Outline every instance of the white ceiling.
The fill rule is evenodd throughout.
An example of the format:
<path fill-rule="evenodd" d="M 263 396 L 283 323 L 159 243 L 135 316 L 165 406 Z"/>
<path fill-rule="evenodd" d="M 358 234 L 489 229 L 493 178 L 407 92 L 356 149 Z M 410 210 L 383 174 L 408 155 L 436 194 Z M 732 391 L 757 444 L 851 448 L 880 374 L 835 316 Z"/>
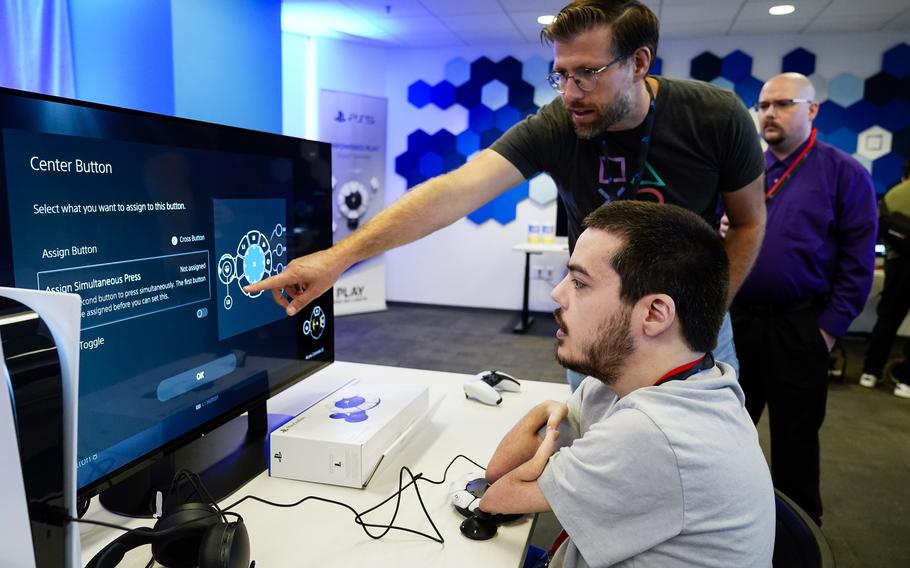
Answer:
<path fill-rule="evenodd" d="M 539 15 L 556 14 L 569 0 L 283 0 L 282 29 L 303 34 L 375 41 L 394 46 L 424 47 L 500 43 L 538 43 L 541 26 L 536 20 Z M 733 35 L 841 33 L 910 30 L 910 0 L 782 0 L 775 2 L 764 0 L 643 0 L 660 17 L 662 38 L 685 38 Z M 796 5 L 796 12 L 786 16 L 770 16 L 767 8 L 780 2 Z"/>

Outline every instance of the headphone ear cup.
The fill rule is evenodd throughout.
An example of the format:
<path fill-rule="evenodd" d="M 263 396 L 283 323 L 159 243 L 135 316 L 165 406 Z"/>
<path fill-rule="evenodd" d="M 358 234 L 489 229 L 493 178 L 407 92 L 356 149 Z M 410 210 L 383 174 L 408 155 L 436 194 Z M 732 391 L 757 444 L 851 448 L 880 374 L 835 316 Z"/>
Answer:
<path fill-rule="evenodd" d="M 202 538 L 199 549 L 198 564 L 199 568 L 248 568 L 250 564 L 250 545 L 248 532 L 242 521 L 227 523 L 221 523 L 208 528 Z"/>
<path fill-rule="evenodd" d="M 176 532 L 167 536 L 156 538 L 152 543 L 152 554 L 156 562 L 168 568 L 195 568 L 198 563 L 200 547 L 203 535 L 212 527 L 220 524 L 224 524 L 216 509 L 210 505 L 202 503 L 187 503 L 176 507 L 174 511 L 162 517 L 155 525 L 155 531 L 161 531 L 172 528 L 178 528 Z"/>

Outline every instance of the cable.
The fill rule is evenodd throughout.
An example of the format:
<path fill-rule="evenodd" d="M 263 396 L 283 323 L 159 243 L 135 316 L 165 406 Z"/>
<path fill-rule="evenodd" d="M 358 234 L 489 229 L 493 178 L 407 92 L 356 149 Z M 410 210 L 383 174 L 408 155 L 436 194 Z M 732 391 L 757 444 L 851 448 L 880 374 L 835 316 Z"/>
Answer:
<path fill-rule="evenodd" d="M 417 485 L 417 481 L 425 481 L 432 484 L 439 485 L 444 483 L 451 467 L 458 459 L 462 458 L 482 469 L 486 469 L 464 455 L 459 454 L 452 459 L 445 469 L 441 480 L 437 481 L 424 477 L 422 473 L 415 474 L 406 466 L 402 466 L 399 472 L 399 489 L 394 493 L 379 503 L 359 513 L 351 506 L 342 502 L 315 496 L 308 496 L 291 503 L 279 503 L 271 501 L 252 495 L 247 495 L 223 509 L 227 512 L 249 499 L 268 505 L 281 508 L 290 508 L 295 507 L 309 500 L 314 500 L 337 505 L 347 509 L 355 515 L 355 523 L 361 526 L 367 536 L 375 540 L 380 539 L 393 529 L 421 536 L 443 545 L 445 541 L 432 519 L 427 510 Z M 410 528 L 395 526 L 394 522 L 399 511 L 402 493 L 412 484 L 425 516 L 432 526 L 436 537 Z M 381 507 L 397 496 L 395 510 L 388 524 L 378 524 L 368 523 L 363 517 Z M 376 536 L 367 529 L 378 528 L 385 529 Z M 404 484 L 404 476 L 406 472 L 411 479 L 410 483 Z"/>

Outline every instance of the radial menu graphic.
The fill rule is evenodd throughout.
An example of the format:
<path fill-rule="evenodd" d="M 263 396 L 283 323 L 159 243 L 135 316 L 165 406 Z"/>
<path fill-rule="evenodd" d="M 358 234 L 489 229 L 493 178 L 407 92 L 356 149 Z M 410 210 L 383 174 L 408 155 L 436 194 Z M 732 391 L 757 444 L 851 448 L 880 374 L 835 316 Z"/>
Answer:
<path fill-rule="evenodd" d="M 224 339 L 285 317 L 284 311 L 274 303 L 271 294 L 244 292 L 243 287 L 280 273 L 286 264 L 287 251 L 284 201 L 279 199 L 219 200 L 215 198 L 213 205 L 215 220 L 215 241 L 218 264 L 219 338 Z"/>

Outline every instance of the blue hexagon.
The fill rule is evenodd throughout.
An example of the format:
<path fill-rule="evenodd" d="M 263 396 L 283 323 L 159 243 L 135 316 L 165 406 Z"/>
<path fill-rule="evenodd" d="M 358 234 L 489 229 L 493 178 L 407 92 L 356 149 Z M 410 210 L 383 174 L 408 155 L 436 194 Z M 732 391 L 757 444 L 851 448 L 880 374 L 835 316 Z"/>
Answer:
<path fill-rule="evenodd" d="M 892 142 L 892 152 L 893 152 L 899 155 L 910 156 L 910 127 L 906 127 L 893 133 Z"/>
<path fill-rule="evenodd" d="M 419 171 L 417 163 L 418 161 L 418 154 L 408 151 L 396 157 L 395 162 L 395 171 L 401 176 L 407 179 L 414 177 Z"/>
<path fill-rule="evenodd" d="M 507 104 L 508 100 L 508 87 L 498 80 L 493 80 L 482 87 L 481 92 L 481 102 L 489 108 L 495 110 Z"/>
<path fill-rule="evenodd" d="M 801 47 L 788 53 L 783 57 L 782 64 L 782 72 L 793 72 L 800 73 L 807 76 L 811 75 L 815 72 L 816 56 L 811 52 Z"/>
<path fill-rule="evenodd" d="M 443 161 L 442 157 L 434 152 L 426 152 L 418 159 L 418 168 L 420 173 L 427 178 L 435 177 L 443 172 Z"/>
<path fill-rule="evenodd" d="M 874 180 L 880 182 L 884 187 L 889 188 L 900 182 L 902 174 L 902 166 L 906 159 L 892 152 L 873 161 L 872 172 L 872 176 Z"/>
<path fill-rule="evenodd" d="M 516 57 L 508 56 L 500 60 L 496 65 L 496 77 L 505 84 L 510 85 L 514 82 L 520 81 L 522 76 L 522 64 Z"/>
<path fill-rule="evenodd" d="M 421 108 L 427 105 L 431 99 L 431 86 L 422 80 L 420 80 L 408 86 L 408 101 L 417 108 Z"/>
<path fill-rule="evenodd" d="M 857 132 L 842 127 L 835 130 L 824 137 L 825 141 L 849 154 L 855 153 L 857 148 Z"/>
<path fill-rule="evenodd" d="M 445 171 L 451 171 L 456 169 L 465 163 L 466 163 L 466 157 L 457 152 L 453 152 L 445 157 L 443 166 Z"/>
<path fill-rule="evenodd" d="M 467 157 L 480 149 L 480 134 L 471 130 L 466 130 L 458 135 L 456 138 L 456 148 L 459 153 Z"/>
<path fill-rule="evenodd" d="M 469 110 L 477 106 L 481 103 L 481 83 L 480 83 L 472 79 L 456 88 L 456 100 L 460 105 Z"/>
<path fill-rule="evenodd" d="M 442 109 L 447 109 L 455 103 L 456 97 L 456 93 L 455 86 L 451 83 L 447 81 L 443 81 L 432 87 L 431 93 L 431 100 L 436 106 Z"/>
<path fill-rule="evenodd" d="M 743 101 L 746 106 L 749 107 L 753 106 L 758 100 L 763 83 L 754 77 L 749 76 L 735 83 L 734 91 Z"/>
<path fill-rule="evenodd" d="M 894 132 L 898 131 L 910 126 L 910 104 L 902 100 L 893 100 L 882 108 L 879 114 L 879 124 L 887 130 Z"/>
<path fill-rule="evenodd" d="M 838 104 L 830 100 L 828 100 L 820 104 L 818 113 L 813 123 L 818 130 L 825 133 L 830 133 L 842 126 L 846 113 L 845 109 Z"/>
<path fill-rule="evenodd" d="M 651 66 L 649 70 L 649 74 L 654 75 L 662 75 L 662 66 L 663 62 L 661 57 L 656 57 L 652 62 Z"/>
<path fill-rule="evenodd" d="M 488 220 L 493 219 L 504 225 L 509 223 L 516 218 L 516 207 L 518 203 L 527 198 L 528 192 L 528 182 L 526 181 L 521 184 L 507 191 L 478 209 L 467 216 L 469 220 L 477 224 L 482 224 Z"/>
<path fill-rule="evenodd" d="M 692 59 L 690 66 L 690 76 L 695 79 L 705 81 L 709 81 L 721 75 L 723 62 L 718 56 L 710 52 L 706 51 Z"/>
<path fill-rule="evenodd" d="M 843 120 L 842 125 L 857 132 L 861 132 L 878 123 L 879 109 L 866 100 L 861 100 L 846 108 Z"/>
<path fill-rule="evenodd" d="M 753 58 L 740 50 L 736 50 L 723 58 L 722 63 L 721 74 L 735 83 L 745 80 L 750 77 L 752 68 Z"/>
<path fill-rule="evenodd" d="M 549 61 L 538 55 L 534 55 L 524 61 L 522 72 L 522 79 L 532 85 L 536 85 L 546 82 L 546 77 L 549 73 L 551 69 L 551 65 Z"/>
<path fill-rule="evenodd" d="M 534 102 L 534 87 L 525 81 L 518 81 L 510 84 L 508 92 L 508 104 L 522 111 L 523 115 L 536 112 L 537 108 Z"/>
<path fill-rule="evenodd" d="M 494 119 L 494 124 L 496 128 L 504 132 L 521 119 L 521 115 L 519 111 L 510 105 L 506 105 L 495 112 Z"/>
<path fill-rule="evenodd" d="M 829 82 L 828 91 L 828 100 L 835 102 L 843 107 L 847 107 L 862 99 L 863 95 L 864 85 L 863 80 L 852 74 L 844 73 L 835 77 Z"/>
<path fill-rule="evenodd" d="M 899 82 L 897 78 L 890 74 L 885 72 L 880 72 L 866 79 L 864 86 L 864 99 L 878 106 L 884 106 L 892 100 L 897 97 L 897 90 L 899 86 Z"/>
<path fill-rule="evenodd" d="M 494 122 L 494 115 L 492 110 L 483 105 L 479 105 L 469 110 L 468 124 L 469 128 L 475 132 L 480 133 L 492 127 Z"/>
<path fill-rule="evenodd" d="M 497 68 L 496 64 L 486 57 L 480 57 L 471 63 L 471 80 L 483 85 L 496 78 Z"/>
<path fill-rule="evenodd" d="M 429 147 L 432 151 L 441 156 L 445 156 L 450 153 L 454 152 L 456 148 L 456 138 L 452 133 L 445 129 L 441 129 L 431 136 Z"/>
<path fill-rule="evenodd" d="M 470 77 L 470 64 L 464 59 L 459 57 L 446 62 L 444 73 L 444 78 L 452 84 L 456 86 L 460 85 L 467 81 Z"/>
<path fill-rule="evenodd" d="M 910 46 L 906 43 L 902 43 L 893 47 L 884 53 L 883 57 L 882 70 L 889 73 L 894 76 L 900 78 L 910 76 Z"/>
<path fill-rule="evenodd" d="M 504 132 L 498 128 L 492 127 L 480 133 L 480 143 L 482 148 L 487 148 L 500 137 Z"/>
<path fill-rule="evenodd" d="M 431 138 L 430 135 L 421 129 L 418 129 L 407 136 L 407 146 L 409 151 L 418 153 L 422 153 L 428 146 Z"/>

